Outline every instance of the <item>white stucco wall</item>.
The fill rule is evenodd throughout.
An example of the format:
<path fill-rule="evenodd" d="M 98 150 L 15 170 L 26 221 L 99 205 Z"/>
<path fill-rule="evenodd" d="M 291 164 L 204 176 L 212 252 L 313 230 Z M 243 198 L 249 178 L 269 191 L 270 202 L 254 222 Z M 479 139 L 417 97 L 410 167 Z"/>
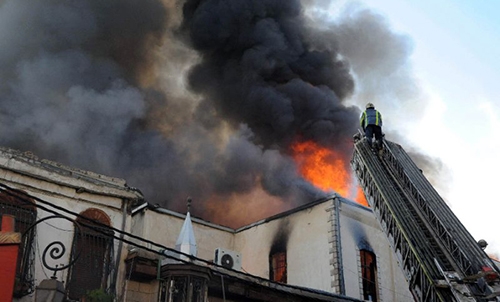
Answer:
<path fill-rule="evenodd" d="M 331 268 L 330 263 L 331 255 L 329 252 L 331 245 L 329 239 L 331 235 L 328 231 L 331 227 L 330 215 L 327 209 L 331 204 L 329 201 L 318 205 L 310 209 L 296 213 L 291 218 L 294 225 L 290 238 L 288 249 L 289 260 L 288 264 L 289 278 L 288 283 L 317 289 L 332 292 L 331 284 L 332 278 L 330 272 Z"/>
<path fill-rule="evenodd" d="M 134 215 L 134 225 L 133 233 L 141 236 L 146 239 L 165 246 L 174 249 L 186 216 L 175 213 L 176 215 L 156 212 L 152 210 L 145 210 L 144 212 Z M 216 248 L 234 249 L 233 245 L 234 236 L 232 231 L 215 226 L 205 225 L 194 218 L 192 220 L 193 230 L 196 240 L 197 246 L 198 258 L 209 260 L 213 260 L 214 254 Z"/>
<path fill-rule="evenodd" d="M 289 230 L 289 236 L 287 248 L 288 284 L 307 287 L 325 291 L 333 292 L 332 285 L 333 278 L 331 273 L 333 256 L 330 252 L 333 233 L 331 219 L 334 219 L 335 212 L 331 217 L 328 209 L 333 208 L 333 199 L 314 206 L 268 222 L 256 225 L 236 234 L 235 247 L 243 256 L 242 265 L 246 272 L 265 278 L 269 278 L 269 253 L 275 235 L 281 230 Z M 340 237 L 342 249 L 343 270 L 345 286 L 347 296 L 361 299 L 362 288 L 359 255 L 359 249 L 368 246 L 375 254 L 377 258 L 379 301 L 394 302 L 414 301 L 412 297 L 407 284 L 390 247 L 387 238 L 380 228 L 370 209 L 352 203 L 340 202 Z"/>
<path fill-rule="evenodd" d="M 269 278 L 269 254 L 275 236 L 279 236 L 280 231 L 288 235 L 287 254 L 287 272 L 288 284 L 313 288 L 331 292 L 330 259 L 328 233 L 330 226 L 329 215 L 327 209 L 331 203 L 326 202 L 291 214 L 281 218 L 260 224 L 240 232 L 236 236 L 235 248 L 243 254 L 242 265 L 246 272 L 265 278 Z"/>
<path fill-rule="evenodd" d="M 123 180 L 80 170 L 64 167 L 53 162 L 41 161 L 32 157 L 24 157 L 19 153 L 9 153 L 2 149 L 0 153 L 0 183 L 14 189 L 20 190 L 47 203 L 35 200 L 34 202 L 41 206 L 72 219 L 77 218 L 50 205 L 54 205 L 78 214 L 91 208 L 100 210 L 108 216 L 112 227 L 121 229 L 123 224 L 123 203 L 127 204 L 127 200 L 137 200 L 143 198 L 140 194 L 128 189 Z M 41 262 L 42 253 L 49 244 L 58 241 L 62 243 L 66 250 L 60 259 L 54 260 L 50 257 L 46 257 L 48 264 L 53 267 L 67 265 L 69 261 L 75 226 L 68 220 L 57 218 L 47 220 L 37 225 L 36 230 L 36 254 L 34 260 L 34 267 L 35 287 L 43 280 L 51 277 L 54 273 L 44 267 Z M 115 240 L 113 261 L 124 258 L 126 254 L 125 245 L 119 256 L 118 241 Z M 65 269 L 56 273 L 56 278 L 66 284 L 69 270 Z M 54 214 L 37 207 L 37 221 Z M 36 295 L 33 294 L 14 301 L 34 301 Z M 129 216 L 125 216 L 125 231 L 130 231 L 131 223 Z M 120 266 L 118 285 L 123 274 L 124 266 Z"/>
<path fill-rule="evenodd" d="M 349 296 L 361 299 L 362 287 L 360 265 L 360 258 L 359 250 L 364 248 L 373 251 L 376 256 L 377 265 L 379 297 L 380 301 L 389 302 L 398 302 L 413 301 L 413 299 L 403 274 L 398 266 L 389 242 L 372 213 L 370 209 L 352 205 L 345 203 L 341 203 L 340 212 L 340 217 L 342 252 L 346 293 Z"/>
<path fill-rule="evenodd" d="M 192 224 L 197 243 L 198 257 L 209 261 L 213 260 L 215 248 L 222 248 L 240 253 L 242 257 L 242 271 L 264 278 L 269 278 L 269 254 L 276 237 L 285 234 L 288 238 L 286 247 L 288 284 L 312 288 L 333 293 L 332 281 L 333 261 L 332 247 L 333 235 L 333 198 L 324 202 L 285 213 L 270 221 L 260 222 L 239 230 L 233 230 L 192 218 Z M 109 216 L 113 227 L 121 229 L 123 221 L 122 204 L 128 199 L 141 198 L 136 193 L 128 191 L 122 180 L 107 177 L 88 172 L 66 170 L 62 168 L 64 173 L 56 173 L 58 168 L 46 170 L 38 161 L 10 159 L 0 152 L 0 182 L 48 202 L 77 213 L 93 208 L 101 210 Z M 413 301 L 407 285 L 387 240 L 370 210 L 357 205 L 343 202 L 340 209 L 340 236 L 342 248 L 343 270 L 346 291 L 347 295 L 356 298 L 361 298 L 361 283 L 359 265 L 359 249 L 368 246 L 377 255 L 379 300 L 396 302 Z M 182 214 L 166 211 L 162 213 L 146 209 L 132 216 L 127 216 L 125 231 L 130 231 L 140 237 L 160 244 L 170 248 L 174 248 L 185 218 Z M 42 223 L 37 228 L 38 251 L 43 251 L 46 245 L 55 241 L 61 241 L 67 248 L 66 254 L 54 264 L 67 264 L 73 235 L 73 224 L 60 218 Z M 43 268 L 40 262 L 40 254 L 35 256 L 35 284 L 51 276 L 52 272 Z M 57 273 L 58 280 L 66 282 L 68 269 Z M 118 291 L 124 276 L 124 264 L 119 269 Z M 121 256 L 122 261 L 127 253 L 127 245 L 123 245 Z M 38 220 L 48 215 L 48 213 L 38 210 Z M 143 286 L 145 289 L 136 292 L 154 294 Z M 118 241 L 115 241 L 114 251 L 118 254 Z M 26 297 L 21 301 L 32 301 L 35 297 Z"/>
<path fill-rule="evenodd" d="M 287 223 L 287 220 L 275 220 L 269 222 L 257 225 L 240 232 L 236 235 L 234 249 L 242 255 L 242 269 L 250 274 L 268 279 L 269 277 L 269 253 L 274 235 L 277 233 L 280 228 L 284 228 Z"/>
<path fill-rule="evenodd" d="M 37 231 L 37 235 L 39 246 L 39 250 L 42 251 L 49 243 L 56 241 L 61 241 L 65 246 L 67 251 L 64 257 L 53 262 L 53 264 L 67 264 L 70 255 L 70 251 L 74 233 L 74 225 L 69 221 L 58 219 L 52 219 L 38 225 Z M 122 222 L 121 212 L 117 209 L 112 209 L 108 207 L 60 198 L 35 194 L 31 194 L 31 195 L 61 206 L 77 213 L 80 213 L 90 208 L 93 208 L 101 210 L 107 214 L 111 220 L 111 226 L 120 229 Z M 36 266 L 35 270 L 36 274 L 36 285 L 47 276 L 51 277 L 51 272 L 41 266 L 40 262 L 36 260 Z M 58 279 L 67 282 L 67 274 L 69 270 L 65 269 L 57 274 Z M 114 251 L 115 251 L 114 259 L 116 259 L 118 251 L 117 246 L 118 242 L 115 241 Z M 48 213 L 43 213 L 38 216 L 39 219 Z"/>

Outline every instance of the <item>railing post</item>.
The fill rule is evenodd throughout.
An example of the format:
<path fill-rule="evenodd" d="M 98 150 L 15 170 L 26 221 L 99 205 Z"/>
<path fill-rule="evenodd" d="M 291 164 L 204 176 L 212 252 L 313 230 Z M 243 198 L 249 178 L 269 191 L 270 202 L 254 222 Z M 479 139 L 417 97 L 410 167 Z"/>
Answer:
<path fill-rule="evenodd" d="M 2 215 L 2 222 L 0 232 L 0 285 L 0 301 L 12 301 L 15 281 L 18 253 L 21 240 L 21 234 L 16 232 L 15 231 L 15 217 L 10 215 Z"/>

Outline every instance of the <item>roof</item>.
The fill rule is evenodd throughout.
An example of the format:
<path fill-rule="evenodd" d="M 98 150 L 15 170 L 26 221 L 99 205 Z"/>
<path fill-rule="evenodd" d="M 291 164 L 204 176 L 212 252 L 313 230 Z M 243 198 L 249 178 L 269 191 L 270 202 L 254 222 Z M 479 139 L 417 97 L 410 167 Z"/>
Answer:
<path fill-rule="evenodd" d="M 162 279 L 167 279 L 169 275 L 187 275 L 190 270 L 193 276 L 201 276 L 203 271 L 205 271 L 209 279 L 209 296 L 225 296 L 234 301 L 242 300 L 263 301 L 316 301 L 345 302 L 343 301 L 356 302 L 361 302 L 361 300 L 343 295 L 333 293 L 315 289 L 271 281 L 266 279 L 220 266 L 215 264 L 201 263 L 193 258 L 193 262 L 185 263 L 176 262 L 162 265 L 160 274 Z"/>
<path fill-rule="evenodd" d="M 191 220 L 196 223 L 227 231 L 235 233 L 243 231 L 256 226 L 291 215 L 298 212 L 311 208 L 320 204 L 334 200 L 336 197 L 343 204 L 357 208 L 371 213 L 372 212 L 371 208 L 367 207 L 355 202 L 334 194 L 329 196 L 313 201 L 297 207 L 277 214 L 255 222 L 245 226 L 235 229 L 225 226 L 210 222 L 204 220 L 199 218 L 191 217 Z M 153 205 L 149 204 L 148 208 L 156 212 L 173 216 L 183 219 L 186 215 L 170 210 L 161 207 L 157 205 Z"/>
<path fill-rule="evenodd" d="M 192 256 L 197 256 L 197 246 L 191 221 L 190 214 L 188 211 L 176 243 L 176 249 L 181 252 L 187 254 L 194 255 Z"/>
<path fill-rule="evenodd" d="M 31 152 L 24 152 L 4 147 L 0 147 L 0 169 L 4 169 L 33 178 L 76 189 L 78 193 L 86 192 L 134 200 L 141 200 L 144 198 L 141 192 L 136 188 L 128 187 L 125 180 L 75 168 L 65 166 L 59 163 L 44 159 L 40 159 Z"/>

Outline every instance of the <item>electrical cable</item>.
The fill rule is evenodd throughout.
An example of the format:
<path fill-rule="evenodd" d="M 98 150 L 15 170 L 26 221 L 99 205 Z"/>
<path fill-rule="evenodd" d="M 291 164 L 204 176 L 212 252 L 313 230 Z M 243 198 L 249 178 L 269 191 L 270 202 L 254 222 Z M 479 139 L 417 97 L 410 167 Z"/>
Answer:
<path fill-rule="evenodd" d="M 242 278 L 233 276 L 229 272 L 248 277 L 254 280 L 267 283 L 270 288 L 278 289 L 269 285 L 283 286 L 310 293 L 318 293 L 315 289 L 270 281 L 269 279 L 264 278 L 239 271 L 219 265 L 213 262 L 190 255 L 165 246 L 104 224 L 52 203 L 25 193 L 20 194 L 18 190 L 12 188 L 4 184 L 0 184 L 0 190 L 6 194 L 20 199 L 26 203 L 32 204 L 32 202 L 26 199 L 27 197 L 37 201 L 34 206 L 54 215 L 59 216 L 62 218 L 74 221 L 75 220 L 63 215 L 65 213 L 87 222 L 84 226 L 113 239 L 120 240 L 128 244 L 167 258 L 186 264 L 192 264 L 199 265 L 202 263 L 209 266 L 218 268 L 223 270 L 216 270 L 219 275 L 231 278 Z M 115 234 L 123 234 L 131 239 L 121 238 Z M 170 251 L 179 256 L 168 255 L 165 251 Z M 350 297 L 344 297 L 347 299 L 352 299 L 352 301 L 359 301 L 358 299 Z M 145 246 L 133 241 L 134 239 L 149 246 Z M 189 260 L 181 259 L 185 257 Z M 151 248 L 156 246 L 158 249 Z"/>

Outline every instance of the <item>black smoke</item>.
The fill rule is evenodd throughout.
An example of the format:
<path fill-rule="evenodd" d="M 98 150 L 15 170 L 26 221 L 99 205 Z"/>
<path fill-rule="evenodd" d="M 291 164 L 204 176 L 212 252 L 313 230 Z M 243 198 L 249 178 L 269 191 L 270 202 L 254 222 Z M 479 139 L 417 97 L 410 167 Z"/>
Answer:
<path fill-rule="evenodd" d="M 312 41 L 308 41 L 302 5 L 299 0 L 283 1 L 238 0 L 232 1 L 209 0 L 205 1 L 188 0 L 184 7 L 184 20 L 181 31 L 187 35 L 189 44 L 201 54 L 201 62 L 193 67 L 189 75 L 189 84 L 193 91 L 203 95 L 202 102 L 215 109 L 218 116 L 237 125 L 243 123 L 249 126 L 255 135 L 255 142 L 266 147 L 285 149 L 300 136 L 307 140 L 314 140 L 328 146 L 341 146 L 355 131 L 359 110 L 344 104 L 343 100 L 353 92 L 354 84 L 347 61 L 340 59 L 338 51 L 334 49 L 318 48 Z"/>
<path fill-rule="evenodd" d="M 411 142 L 407 134 L 422 117 L 426 109 L 429 98 L 412 68 L 411 58 L 414 48 L 413 40 L 408 36 L 395 30 L 383 15 L 359 3 L 351 2 L 341 8 L 337 7 L 338 15 L 333 19 L 324 15 L 326 10 L 331 9 L 332 2 L 320 0 L 304 0 L 308 5 L 309 10 L 313 11 L 308 18 L 308 37 L 324 48 L 330 49 L 334 47 L 349 62 L 352 74 L 355 79 L 356 87 L 354 95 L 348 101 L 363 109 L 367 102 L 373 102 L 384 118 L 384 125 L 383 129 L 387 139 L 401 144 L 420 168 L 425 172 L 432 184 L 442 189 L 441 192 L 447 192 L 446 184 L 449 178 L 449 169 L 438 159 L 425 154 L 418 146 Z"/>
<path fill-rule="evenodd" d="M 75 167 L 126 179 L 129 185 L 141 189 L 148 201 L 176 210 L 184 210 L 186 197 L 193 196 L 193 213 L 202 216 L 205 201 L 214 196 L 222 200 L 248 193 L 258 188 L 286 202 L 289 208 L 326 195 L 298 175 L 296 165 L 289 155 L 289 146 L 297 139 L 312 140 L 341 152 L 348 162 L 352 146 L 351 137 L 357 127 L 359 108 L 347 104 L 359 87 L 356 79 L 363 70 L 349 55 L 338 26 L 322 27 L 310 21 L 303 5 L 297 0 L 176 1 L 172 0 L 47 0 L 35 2 L 27 0 L 4 0 L 0 5 L 0 145 L 25 151 Z M 327 32 L 328 39 L 316 39 Z M 357 35 L 353 28 L 348 34 Z"/>
<path fill-rule="evenodd" d="M 287 250 L 289 237 L 290 235 L 290 226 L 289 221 L 285 219 L 281 221 L 279 226 L 273 238 L 272 243 L 270 247 L 269 255 L 270 257 L 275 254 L 278 253 L 286 252 Z"/>
<path fill-rule="evenodd" d="M 0 145 L 33 152 L 39 156 L 89 170 L 127 178 L 132 185 L 143 186 L 152 200 L 156 199 L 165 194 L 153 189 L 163 186 L 168 189 L 183 190 L 183 185 L 160 181 L 159 178 L 167 179 L 172 170 L 181 175 L 186 170 L 173 142 L 165 139 L 158 131 L 147 126 L 149 114 L 155 103 L 168 103 L 164 93 L 142 87 L 140 81 L 155 60 L 154 52 L 165 34 L 168 17 L 168 11 L 160 1 L 152 0 L 140 1 L 71 1 L 49 0 L 37 2 L 22 1 L 2 1 L 0 5 L 0 37 L 3 42 L 0 54 Z"/>
<path fill-rule="evenodd" d="M 199 55 L 181 42 L 183 31 L 175 31 L 177 6 L 172 3 L 153 0 L 141 1 L 100 1 L 96 0 L 74 1 L 48 0 L 36 3 L 21 0 L 0 2 L 0 34 L 3 44 L 0 54 L 0 145 L 32 152 L 39 156 L 77 167 L 127 179 L 129 184 L 142 190 L 149 201 L 168 207 L 184 202 L 186 196 L 193 196 L 199 212 L 203 211 L 203 201 L 214 195 L 221 196 L 249 192 L 259 185 L 271 195 L 283 197 L 294 204 L 316 199 L 324 194 L 298 176 L 294 162 L 277 148 L 268 148 L 275 141 L 281 144 L 290 128 L 297 128 L 299 123 L 289 120 L 294 114 L 282 115 L 277 103 L 272 118 L 264 116 L 268 100 L 255 95 L 266 95 L 271 86 L 256 87 L 240 81 L 222 91 L 242 98 L 240 86 L 261 102 L 262 115 L 247 102 L 247 109 L 233 110 L 217 97 L 222 93 L 210 93 L 192 85 L 205 101 L 183 89 L 179 67 L 186 69 L 206 54 Z M 322 104 L 338 97 L 327 87 L 319 87 L 302 96 L 303 110 L 308 112 L 308 128 L 318 128 L 314 117 L 321 108 L 342 112 L 342 107 Z M 278 103 L 283 101 L 282 96 L 295 90 L 287 73 L 279 72 L 281 88 L 272 90 Z M 297 2 L 281 15 L 289 23 L 300 15 L 300 6 Z M 315 108 L 307 106 L 305 98 L 312 98 L 320 95 Z M 233 83 L 220 81 L 210 89 L 216 89 Z M 270 131 L 268 121 L 283 128 Z M 203 63 L 193 69 L 200 70 L 207 63 Z M 248 113 L 231 116 L 236 111 Z M 253 122 L 252 116 L 261 116 Z M 274 118 L 284 120 L 275 123 Z M 297 85 L 306 85 L 302 80 Z M 347 126 L 338 123 L 338 128 Z"/>

